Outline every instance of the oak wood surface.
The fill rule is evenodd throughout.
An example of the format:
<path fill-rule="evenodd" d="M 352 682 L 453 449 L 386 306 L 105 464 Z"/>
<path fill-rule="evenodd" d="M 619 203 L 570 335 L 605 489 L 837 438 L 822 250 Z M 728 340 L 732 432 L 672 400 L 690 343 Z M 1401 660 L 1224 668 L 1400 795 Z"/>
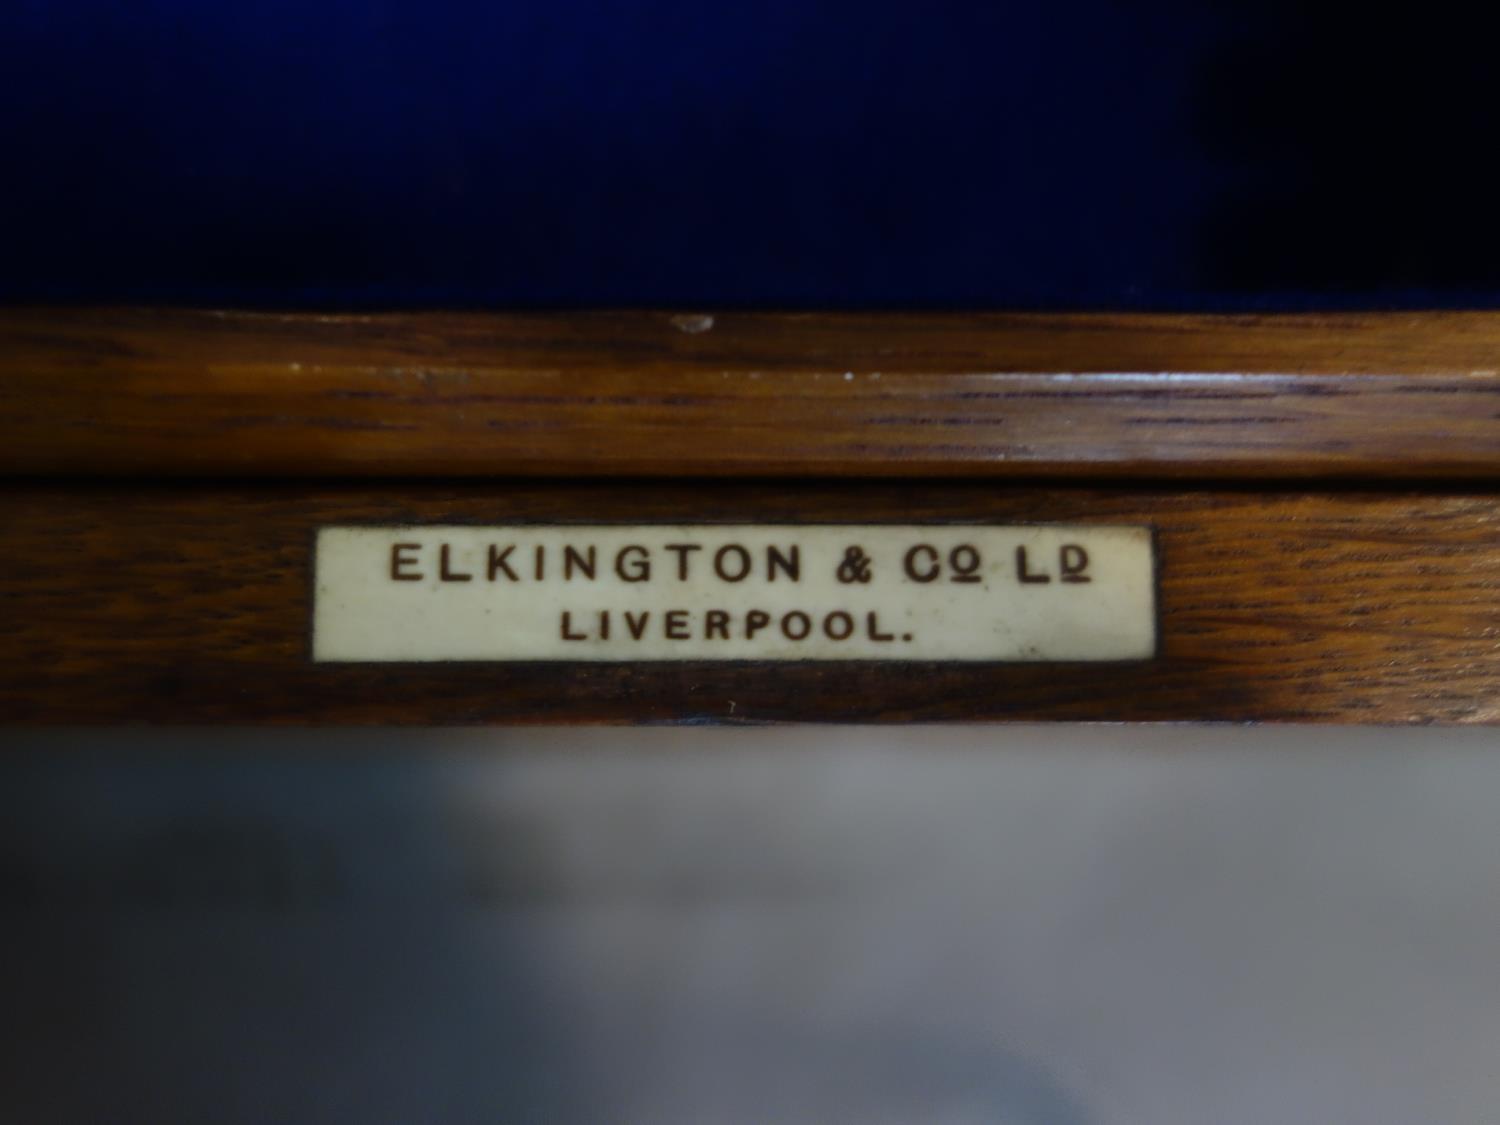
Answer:
<path fill-rule="evenodd" d="M 0 721 L 47 723 L 137 721 L 265 723 L 686 722 L 985 720 L 1274 720 L 1400 722 L 1500 722 L 1500 498 L 1483 492 L 1207 490 L 995 487 L 985 481 L 843 485 L 773 482 L 690 485 L 625 481 L 606 485 L 503 482 L 388 485 L 12 483 L 0 496 L 4 575 L 0 588 Z M 788 664 L 773 663 L 314 665 L 308 655 L 312 534 L 321 525 L 345 522 L 676 521 L 706 521 L 1040 521 L 1146 523 L 1156 528 L 1160 552 L 1160 658 L 1124 665 Z"/>
<path fill-rule="evenodd" d="M 1121 315 L 650 313 L 284 315 L 181 310 L 15 309 L 0 311 L 0 473 L 13 475 L 426 476 L 886 476 L 1474 479 L 1500 478 L 1500 313 L 1216 317 Z"/>

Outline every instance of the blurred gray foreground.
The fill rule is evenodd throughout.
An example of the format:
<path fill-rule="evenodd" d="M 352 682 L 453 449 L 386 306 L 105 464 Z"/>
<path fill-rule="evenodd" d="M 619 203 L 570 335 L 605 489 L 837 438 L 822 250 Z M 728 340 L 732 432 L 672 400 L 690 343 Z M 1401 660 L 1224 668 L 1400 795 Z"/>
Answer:
<path fill-rule="evenodd" d="M 1486 1123 L 1500 1120 L 1500 735 L 1485 731 L 1027 727 L 1023 728 L 392 732 L 0 732 L 0 1122 L 636 1122 L 1203 1123 Z"/>

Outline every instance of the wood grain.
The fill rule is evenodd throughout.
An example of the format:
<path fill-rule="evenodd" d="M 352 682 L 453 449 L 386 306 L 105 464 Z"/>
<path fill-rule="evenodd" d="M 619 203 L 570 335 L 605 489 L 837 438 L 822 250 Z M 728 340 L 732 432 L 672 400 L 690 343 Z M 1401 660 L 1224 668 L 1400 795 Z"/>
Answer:
<path fill-rule="evenodd" d="M 1388 722 L 1500 722 L 1500 497 L 1481 492 L 1000 488 L 980 481 L 841 486 L 809 483 L 613 484 L 191 485 L 14 484 L 0 496 L 5 576 L 0 585 L 0 721 L 53 723 L 128 721 L 269 723 L 694 722 L 989 720 L 1348 720 Z M 1152 524 L 1160 546 L 1162 647 L 1159 659 L 1126 665 L 772 664 L 590 664 L 313 665 L 307 652 L 313 529 L 329 522 L 677 521 L 688 515 L 701 521 L 1054 521 Z"/>
<path fill-rule="evenodd" d="M 1164 477 L 1205 479 L 1500 479 L 1500 313 L 1261 317 L 670 313 L 288 315 L 191 311 L 11 309 L 0 313 L 0 472 L 12 475 L 267 476 L 649 476 Z"/>

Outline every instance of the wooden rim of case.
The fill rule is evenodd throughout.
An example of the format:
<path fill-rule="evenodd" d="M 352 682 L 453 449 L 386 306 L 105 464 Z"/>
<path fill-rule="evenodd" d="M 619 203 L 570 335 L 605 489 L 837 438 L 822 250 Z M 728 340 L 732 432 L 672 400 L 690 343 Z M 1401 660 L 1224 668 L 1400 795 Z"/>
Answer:
<path fill-rule="evenodd" d="M 0 314 L 0 471 L 9 476 L 414 478 L 817 477 L 1168 479 L 1189 481 L 1492 480 L 1500 478 L 1500 314 L 1479 312 L 1248 316 L 1101 314 L 652 312 L 294 314 L 197 310 L 11 308 Z"/>

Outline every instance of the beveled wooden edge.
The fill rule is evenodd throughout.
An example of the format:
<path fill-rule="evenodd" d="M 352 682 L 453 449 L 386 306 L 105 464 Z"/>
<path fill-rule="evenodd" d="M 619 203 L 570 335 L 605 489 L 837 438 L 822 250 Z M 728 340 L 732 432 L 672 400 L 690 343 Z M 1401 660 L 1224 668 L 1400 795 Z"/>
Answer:
<path fill-rule="evenodd" d="M 426 476 L 766 476 L 1334 478 L 1500 479 L 1500 314 L 1480 312 L 1263 316 L 609 312 L 532 314 L 402 313 L 319 315 L 179 310 L 0 310 L 0 473 L 9 475 Z"/>

